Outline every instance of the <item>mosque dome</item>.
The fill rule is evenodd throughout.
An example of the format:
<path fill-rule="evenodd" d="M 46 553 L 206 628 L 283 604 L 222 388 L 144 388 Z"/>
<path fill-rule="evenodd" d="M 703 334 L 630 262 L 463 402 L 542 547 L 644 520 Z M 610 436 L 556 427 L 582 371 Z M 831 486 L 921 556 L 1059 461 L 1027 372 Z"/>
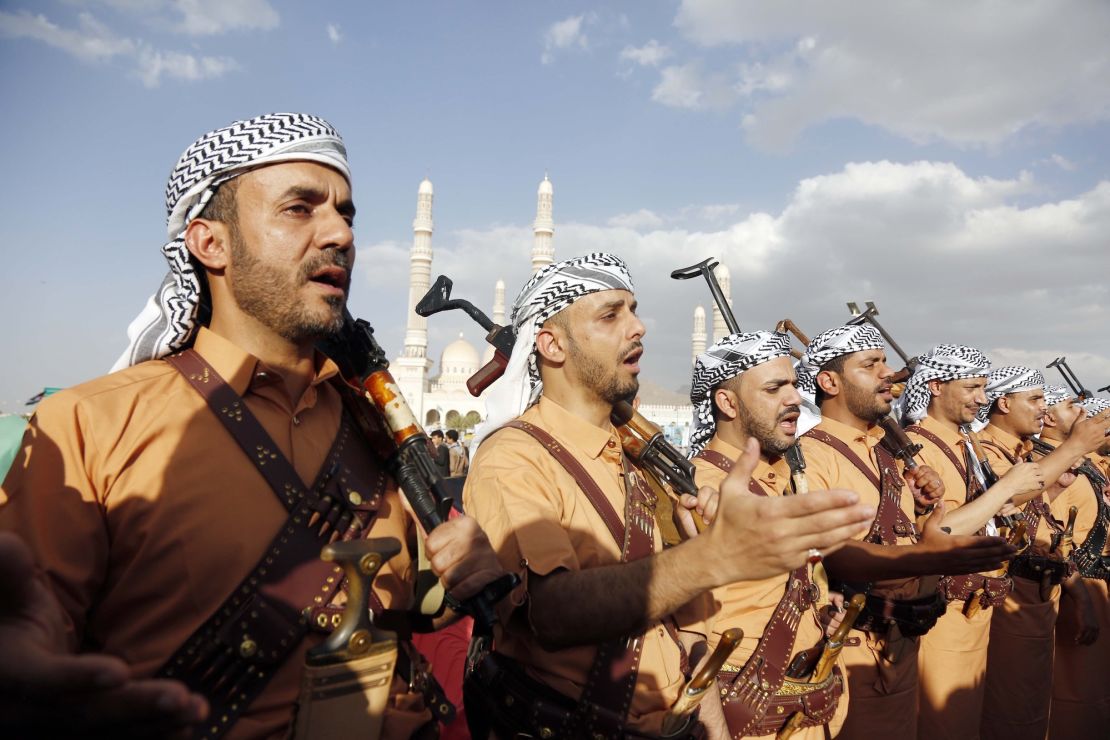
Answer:
<path fill-rule="evenodd" d="M 424 178 L 420 184 L 418 190 L 418 194 L 433 194 L 433 187 L 431 182 L 428 178 Z"/>
<path fill-rule="evenodd" d="M 545 174 L 544 180 L 540 184 L 538 190 L 538 194 L 543 195 L 549 195 L 553 194 L 553 186 L 548 176 Z"/>
<path fill-rule="evenodd" d="M 445 347 L 440 358 L 440 378 L 455 377 L 468 377 L 478 370 L 480 366 L 480 361 L 478 352 L 470 343 L 466 341 L 460 332 L 459 338 Z"/>

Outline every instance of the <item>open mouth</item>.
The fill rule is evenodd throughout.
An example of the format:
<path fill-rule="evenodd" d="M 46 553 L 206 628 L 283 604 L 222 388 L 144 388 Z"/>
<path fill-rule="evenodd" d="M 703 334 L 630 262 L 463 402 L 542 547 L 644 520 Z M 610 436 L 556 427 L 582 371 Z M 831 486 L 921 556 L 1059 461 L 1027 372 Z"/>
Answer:
<path fill-rule="evenodd" d="M 622 363 L 625 367 L 634 372 L 639 372 L 639 360 L 643 353 L 643 349 L 638 347 L 632 350 L 623 358 Z"/>
<path fill-rule="evenodd" d="M 879 388 L 877 393 L 881 396 L 886 400 L 893 400 L 893 394 L 891 385 L 887 385 Z"/>
<path fill-rule="evenodd" d="M 340 267 L 334 266 L 321 269 L 310 276 L 309 281 L 320 285 L 325 286 L 333 291 L 341 293 L 346 293 L 348 282 L 348 276 L 347 271 Z"/>
<path fill-rule="evenodd" d="M 801 414 L 795 410 L 782 415 L 779 420 L 779 427 L 785 432 L 792 435 L 796 433 L 797 427 L 797 421 Z"/>

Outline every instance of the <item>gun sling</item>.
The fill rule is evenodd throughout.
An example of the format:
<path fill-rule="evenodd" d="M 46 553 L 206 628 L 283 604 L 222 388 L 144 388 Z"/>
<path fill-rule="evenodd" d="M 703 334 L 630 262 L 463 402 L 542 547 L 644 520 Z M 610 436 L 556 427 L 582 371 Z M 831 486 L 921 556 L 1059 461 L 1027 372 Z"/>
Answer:
<path fill-rule="evenodd" d="M 847 459 L 875 486 L 879 493 L 879 502 L 875 519 L 864 541 L 889 546 L 897 545 L 897 537 L 918 537 L 919 533 L 915 525 L 900 507 L 903 483 L 893 455 L 880 445 L 873 447 L 879 474 L 871 469 L 847 444 L 819 429 L 812 429 L 804 435 L 831 447 Z M 946 611 L 946 601 L 940 592 L 912 599 L 891 599 L 874 590 L 872 584 L 853 584 L 841 583 L 839 590 L 848 598 L 857 593 L 865 593 L 866 601 L 856 625 L 856 629 L 879 634 L 887 633 L 892 625 L 897 625 L 902 635 L 909 637 L 925 634 Z"/>
<path fill-rule="evenodd" d="M 722 707 L 730 733 L 734 737 L 775 735 L 794 714 L 800 712 L 805 718 L 799 727 L 826 725 L 832 718 L 843 690 L 843 679 L 838 666 L 821 684 L 813 684 L 787 676 L 801 619 L 819 598 L 819 590 L 810 578 L 808 565 L 804 565 L 789 573 L 785 590 L 753 652 L 741 669 L 721 670 L 717 679 L 722 695 Z M 734 462 L 718 451 L 703 449 L 697 456 L 727 473 L 732 470 Z M 750 479 L 749 488 L 753 494 L 766 497 L 767 493 L 758 481 Z"/>
<path fill-rule="evenodd" d="M 1059 584 L 1068 578 L 1074 565 L 1059 558 L 1034 552 L 1030 546 L 1011 561 L 1008 571 L 1009 575 L 1037 582 L 1043 587 Z M 1063 532 L 1063 524 L 1051 514 L 1050 507 L 1041 495 L 1034 498 L 1022 507 L 1028 540 L 1034 543 L 1042 518 L 1053 532 Z M 1013 466 L 1020 461 L 1013 453 L 993 440 L 982 439 L 981 444 L 991 448 L 1001 455 Z"/>
<path fill-rule="evenodd" d="M 465 681 L 467 705 L 482 706 L 495 730 L 507 736 L 522 735 L 549 738 L 601 737 L 610 738 L 642 738 L 653 737 L 626 727 L 627 715 L 636 684 L 643 645 L 643 635 L 638 633 L 602 643 L 589 670 L 581 698 L 575 701 L 527 675 L 523 668 L 509 657 L 494 652 L 485 655 Z M 542 445 L 574 479 L 622 549 L 621 562 L 629 562 L 649 556 L 654 552 L 652 507 L 654 502 L 641 473 L 635 472 L 622 455 L 626 493 L 625 525 L 596 482 L 564 446 L 549 433 L 518 418 L 504 425 L 527 433 Z M 670 736 L 675 738 L 700 737 L 704 730 L 694 714 L 689 723 Z M 682 652 L 682 672 L 689 673 L 688 661 L 672 624 L 665 622 L 665 627 Z"/>
<path fill-rule="evenodd" d="M 977 598 L 981 608 L 999 607 L 1013 588 L 1012 578 L 1008 574 L 1001 577 L 988 576 L 983 574 L 968 574 L 955 576 L 947 575 L 940 578 L 938 582 L 938 590 L 949 602 L 956 601 L 965 602 L 973 597 Z M 941 451 L 964 481 L 966 493 L 965 503 L 973 500 L 984 491 L 973 474 L 967 457 L 969 452 L 965 444 L 963 450 L 965 458 L 962 462 L 956 455 L 950 446 L 929 430 L 919 425 L 912 425 L 906 428 L 907 432 L 916 434 L 928 440 Z M 985 535 L 984 529 L 979 530 L 979 535 Z"/>
<path fill-rule="evenodd" d="M 210 706 L 209 720 L 195 732 L 197 737 L 218 738 L 227 732 L 251 702 L 260 695 L 277 668 L 292 654 L 311 628 L 328 633 L 339 621 L 324 610 L 344 583 L 342 567 L 319 560 L 320 551 L 330 538 L 330 531 L 340 532 L 345 541 L 369 533 L 387 485 L 384 470 L 362 444 L 345 412 L 335 439 L 313 486 L 306 488 L 294 469 L 239 396 L 196 351 L 189 350 L 166 358 L 203 397 L 290 514 L 263 557 L 219 608 L 175 651 L 155 675 L 182 681 L 192 690 L 205 696 Z M 316 527 L 327 521 L 331 528 L 322 534 L 307 525 L 312 514 L 320 514 Z M 403 649 L 397 662 L 400 675 L 413 668 Z M 355 503 L 343 491 L 341 484 L 361 492 Z M 372 593 L 373 611 L 385 611 L 380 600 Z M 440 693 L 427 704 L 436 708 Z"/>

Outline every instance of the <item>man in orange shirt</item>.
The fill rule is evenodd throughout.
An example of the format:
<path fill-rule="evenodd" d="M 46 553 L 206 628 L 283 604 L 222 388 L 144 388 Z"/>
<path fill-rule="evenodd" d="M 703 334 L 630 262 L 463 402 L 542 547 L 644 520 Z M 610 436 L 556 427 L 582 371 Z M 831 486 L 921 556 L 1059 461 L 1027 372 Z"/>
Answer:
<path fill-rule="evenodd" d="M 922 448 L 917 457 L 939 474 L 944 484 L 945 526 L 954 534 L 997 534 L 990 520 L 1013 496 L 1043 487 L 1036 464 L 1027 463 L 1017 466 L 985 493 L 976 476 L 964 427 L 974 420 L 984 399 L 990 361 L 976 348 L 958 345 L 940 345 L 920 356 L 900 402 L 910 438 Z M 919 694 L 918 737 L 972 740 L 978 739 L 992 606 L 1000 604 L 1012 588 L 1012 581 L 1005 575 L 981 573 L 941 578 L 938 586 L 948 602 L 947 611 L 920 640 L 918 663 Z"/>
<path fill-rule="evenodd" d="M 709 648 L 715 648 L 722 634 L 733 627 L 743 629 L 743 640 L 718 678 L 725 718 L 732 736 L 763 736 L 776 734 L 797 712 L 805 716 L 802 728 L 791 736 L 797 740 L 824 740 L 826 724 L 837 729 L 847 703 L 842 697 L 844 680 L 839 668 L 817 685 L 807 683 L 805 675 L 786 674 L 798 651 L 820 649 L 824 631 L 817 610 L 828 601 L 827 582 L 820 571 L 804 565 L 791 571 L 760 580 L 732 583 L 714 591 L 715 606 L 709 638 Z M 691 434 L 691 452 L 698 485 L 718 489 L 752 438 L 759 443 L 760 455 L 749 485 L 751 495 L 767 497 L 785 496 L 790 473 L 782 455 L 793 446 L 801 401 L 790 356 L 790 338 L 782 333 L 762 331 L 727 335 L 696 358 L 690 396 L 695 408 L 695 426 Z"/>
<path fill-rule="evenodd" d="M 188 728 L 207 737 L 271 738 L 288 736 L 307 652 L 339 619 L 342 570 L 319 560 L 320 548 L 336 538 L 392 538 L 399 552 L 387 554 L 373 586 L 374 611 L 407 610 L 413 602 L 415 526 L 381 460 L 345 413 L 336 364 L 314 346 L 342 326 L 354 255 L 350 177 L 343 141 L 326 121 L 306 114 L 268 114 L 202 136 L 181 156 L 167 187 L 169 242 L 163 247 L 172 271 L 130 330 L 131 342 L 115 373 L 58 393 L 40 405 L 0 494 L 0 529 L 19 533 L 0 535 L 3 626 L 0 630 L 0 686 L 5 687 L 1 720 L 17 736 L 65 734 L 160 737 Z M 432 531 L 425 547 L 446 588 L 463 600 L 504 572 L 474 520 L 460 517 Z M 425 673 L 416 656 L 403 651 L 385 714 L 363 717 L 351 731 L 397 738 L 435 731 L 432 712 L 418 690 Z"/>
<path fill-rule="evenodd" d="M 874 511 L 855 504 L 856 495 L 844 491 L 824 492 L 803 498 L 758 498 L 741 494 L 757 458 L 755 450 L 722 485 L 716 516 L 705 532 L 666 550 L 655 522 L 656 500 L 643 475 L 624 454 L 610 417 L 614 404 L 636 394 L 645 327 L 636 314 L 637 305 L 625 263 L 610 254 L 591 254 L 544 267 L 524 286 L 512 309 L 516 343 L 505 375 L 490 388 L 487 423 L 481 430 L 464 491 L 465 507 L 486 530 L 506 569 L 519 573 L 524 583 L 502 606 L 494 652 L 485 658 L 467 683 L 467 712 L 483 711 L 500 737 L 651 737 L 724 732 L 719 714 L 713 722 L 714 691 L 703 704 L 703 716 L 672 728 L 667 715 L 685 683 L 692 650 L 706 632 L 696 602 L 710 589 L 742 579 L 759 580 L 800 566 L 810 548 L 833 549 L 864 526 Z"/>
<path fill-rule="evenodd" d="M 1102 445 L 1109 424 L 1104 418 L 1076 422 L 1068 439 L 1054 451 L 1038 460 L 1046 485 L 1045 491 L 1013 499 L 1022 507 L 1031 546 L 1012 562 L 1008 571 L 1013 578 L 1013 591 L 992 615 L 981 731 L 981 738 L 1043 739 L 1048 729 L 1051 693 L 1045 689 L 1051 683 L 1054 648 L 1054 632 L 1062 585 L 1075 599 L 1083 600 L 1087 594 L 1080 578 L 1074 578 L 1073 567 L 1051 547 L 1053 535 L 1062 531 L 1067 515 L 1067 499 L 1059 494 L 1075 480 L 1068 472 L 1077 458 Z M 978 422 L 988 422 L 979 435 L 992 470 L 1001 475 L 1030 454 L 1033 436 L 1041 432 L 1046 411 L 1043 375 L 1037 370 L 1019 365 L 993 369 L 988 376 L 986 402 L 979 411 Z"/>
<path fill-rule="evenodd" d="M 1059 495 L 1067 509 L 1076 511 L 1071 543 L 1064 542 L 1058 549 L 1074 563 L 1078 572 L 1073 578 L 1082 579 L 1087 597 L 1061 599 L 1056 628 L 1049 738 L 1097 736 L 1110 724 L 1110 641 L 1104 636 L 1110 633 L 1110 608 L 1107 589 L 1110 567 L 1104 557 L 1110 525 L 1110 507 L 1102 496 L 1107 480 L 1091 459 L 1081 459 L 1074 469 L 1076 479 Z M 1062 386 L 1046 385 L 1044 427 L 1037 446 L 1040 451 L 1058 447 L 1068 438 L 1085 411 L 1070 392 Z"/>
<path fill-rule="evenodd" d="M 917 691 L 917 636 L 927 631 L 946 608 L 931 582 L 938 576 L 979 572 L 995 566 L 1014 551 L 1000 538 L 948 535 L 939 528 L 944 514 L 943 487 L 936 472 L 923 465 L 901 474 L 891 454 L 880 443 L 885 433 L 877 424 L 891 412 L 893 370 L 886 364 L 881 335 L 868 324 L 839 326 L 813 338 L 798 366 L 799 388 L 820 411 L 821 423 L 800 438 L 812 486 L 852 488 L 880 508 L 869 533 L 825 559 L 830 581 L 847 596 L 857 592 L 867 593 L 867 605 L 856 626 L 860 644 L 846 647 L 842 653 L 847 668 L 850 700 L 847 717 L 837 738 L 916 737 Z M 915 523 L 915 503 L 937 507 L 919 535 Z M 903 494 L 904 481 L 909 483 L 913 500 Z"/>
<path fill-rule="evenodd" d="M 1094 416 L 1104 412 L 1110 409 L 1110 399 L 1096 397 L 1084 400 L 1081 405 L 1088 417 Z M 1093 453 L 1095 461 L 1102 471 L 1104 476 L 1110 479 L 1110 439 Z M 1106 495 L 1110 496 L 1110 492 Z"/>

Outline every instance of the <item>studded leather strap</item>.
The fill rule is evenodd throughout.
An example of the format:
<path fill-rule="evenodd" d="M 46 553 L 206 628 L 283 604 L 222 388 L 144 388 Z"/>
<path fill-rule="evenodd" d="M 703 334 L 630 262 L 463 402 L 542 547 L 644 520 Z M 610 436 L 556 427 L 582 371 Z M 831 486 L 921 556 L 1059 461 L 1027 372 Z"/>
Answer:
<path fill-rule="evenodd" d="M 210 704 L 209 721 L 196 728 L 196 737 L 217 738 L 226 733 L 310 630 L 305 607 L 329 602 L 343 582 L 342 568 L 319 560 L 319 552 L 337 530 L 347 540 L 369 531 L 385 488 L 385 475 L 358 444 L 346 416 L 314 485 L 306 488 L 291 465 L 235 391 L 193 350 L 166 358 L 204 398 L 238 445 L 242 448 L 290 514 L 261 560 L 211 617 L 202 624 L 159 670 L 157 676 L 183 681 L 193 691 L 203 694 Z M 346 463 L 358 471 L 366 494 L 357 504 L 343 496 L 336 475 L 346 473 Z M 324 531 L 308 528 L 308 520 L 319 513 L 317 525 Z M 382 604 L 373 596 L 375 612 Z"/>
<path fill-rule="evenodd" d="M 648 503 L 639 501 L 646 490 L 640 481 L 632 482 L 633 471 L 625 461 L 626 499 L 626 524 L 622 524 L 616 511 L 601 489 L 585 469 L 561 443 L 546 431 L 519 419 L 504 425 L 527 433 L 539 442 L 564 468 L 574 479 L 607 526 L 622 550 L 622 563 L 650 556 L 654 552 L 653 530 L 654 518 L 636 509 Z M 643 633 L 626 636 L 601 644 L 589 671 L 576 714 L 571 716 L 565 729 L 568 736 L 584 735 L 591 736 L 605 729 L 596 723 L 590 711 L 593 706 L 605 707 L 623 719 L 627 717 L 638 676 L 638 668 L 642 655 L 644 637 Z"/>

